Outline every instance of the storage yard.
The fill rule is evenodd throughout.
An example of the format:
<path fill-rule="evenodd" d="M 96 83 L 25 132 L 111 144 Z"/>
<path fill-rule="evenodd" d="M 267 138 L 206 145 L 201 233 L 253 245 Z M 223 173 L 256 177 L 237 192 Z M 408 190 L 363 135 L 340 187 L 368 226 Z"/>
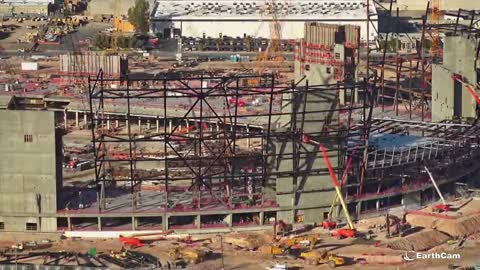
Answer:
<path fill-rule="evenodd" d="M 0 3 L 1 21 L 0 42 L 0 270 L 27 267 L 70 269 L 265 269 L 276 270 L 299 269 L 478 269 L 480 244 L 480 92 L 479 73 L 480 30 L 476 22 L 480 15 L 477 10 L 447 10 L 436 0 L 425 6 L 426 17 L 402 18 L 393 1 L 243 1 L 218 1 L 149 1 L 143 13 L 149 26 L 143 28 L 128 17 L 136 1 L 72 2 L 41 1 Z M 412 24 L 418 28 L 413 40 L 404 26 Z M 28 8 L 28 12 L 18 13 L 7 7 Z"/>

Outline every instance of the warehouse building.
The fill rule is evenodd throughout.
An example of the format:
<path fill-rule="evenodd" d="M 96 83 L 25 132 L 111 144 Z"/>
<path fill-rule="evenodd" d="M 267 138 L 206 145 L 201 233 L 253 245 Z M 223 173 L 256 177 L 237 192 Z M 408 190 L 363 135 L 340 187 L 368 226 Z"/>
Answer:
<path fill-rule="evenodd" d="M 59 1 L 51 0 L 2 0 L 0 3 L 0 14 L 4 15 L 25 14 L 34 14 L 39 15 L 48 16 L 49 12 L 53 9 L 53 6 Z"/>
<path fill-rule="evenodd" d="M 157 0 L 155 4 L 151 18 L 151 32 L 155 33 L 167 38 L 182 37 L 219 37 L 223 36 L 240 37 L 249 36 L 259 38 L 270 38 L 271 23 L 275 17 L 272 10 L 276 10 L 276 17 L 280 24 L 281 30 L 281 39 L 297 39 L 303 37 L 304 22 L 322 22 L 336 24 L 349 24 L 360 26 L 362 40 L 367 40 L 367 13 L 370 13 L 371 25 L 369 40 L 375 40 L 377 34 L 372 29 L 378 29 L 375 5 L 370 1 L 370 11 L 367 12 L 366 2 L 359 0 L 339 0 L 317 1 L 300 0 L 276 2 L 275 8 L 269 6 L 263 1 L 235 1 L 231 0 L 225 1 L 171 1 Z"/>

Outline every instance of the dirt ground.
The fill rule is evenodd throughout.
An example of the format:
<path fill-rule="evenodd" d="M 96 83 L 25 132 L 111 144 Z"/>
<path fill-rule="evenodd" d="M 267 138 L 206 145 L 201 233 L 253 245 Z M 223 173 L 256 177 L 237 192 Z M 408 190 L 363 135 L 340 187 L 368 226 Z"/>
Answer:
<path fill-rule="evenodd" d="M 448 264 L 461 266 L 480 264 L 480 240 L 471 240 L 462 250 L 449 250 L 447 245 L 436 250 L 462 254 L 461 260 L 422 260 L 407 264 L 403 263 L 390 265 L 382 264 L 352 264 L 353 259 L 368 255 L 392 256 L 392 258 L 401 257 L 405 252 L 396 251 L 383 247 L 377 247 L 369 243 L 364 243 L 360 240 L 345 239 L 341 240 L 334 239 L 326 235 L 322 235 L 320 243 L 314 248 L 328 250 L 346 258 L 350 265 L 344 265 L 339 269 L 397 269 L 402 270 L 425 269 L 438 270 L 447 268 Z M 270 255 L 262 254 L 258 251 L 246 251 L 227 244 L 223 243 L 223 255 L 224 269 L 254 270 L 263 269 L 276 263 L 285 263 L 293 269 L 303 269 L 307 270 L 320 269 L 329 269 L 327 265 L 313 266 L 307 266 L 301 260 L 273 259 Z M 58 235 L 48 235 L 55 240 L 52 247 L 47 250 L 54 251 L 73 251 L 85 253 L 92 247 L 96 247 L 99 252 L 107 253 L 112 250 L 118 251 L 122 248 L 122 244 L 118 239 L 84 240 L 58 239 Z M 211 241 L 198 242 L 191 244 L 179 244 L 185 247 L 196 247 L 205 246 L 213 250 L 213 256 L 206 261 L 186 269 L 222 269 L 221 241 L 217 235 L 201 235 L 202 238 L 210 238 Z M 136 250 L 154 255 L 165 261 L 168 256 L 168 252 L 175 243 L 171 241 L 157 241 Z M 32 236 L 21 234 L 12 234 L 2 233 L 0 237 L 0 248 L 8 247 L 18 241 L 32 238 Z M 272 232 L 251 232 L 266 243 Z M 42 234 L 38 234 L 33 238 L 42 239 Z"/>

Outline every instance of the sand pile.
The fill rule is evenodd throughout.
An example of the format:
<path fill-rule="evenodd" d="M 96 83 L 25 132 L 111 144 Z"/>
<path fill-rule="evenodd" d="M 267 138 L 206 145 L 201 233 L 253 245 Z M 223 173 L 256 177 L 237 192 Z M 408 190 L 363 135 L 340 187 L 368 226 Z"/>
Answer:
<path fill-rule="evenodd" d="M 387 247 L 397 250 L 406 250 L 423 251 L 428 250 L 445 242 L 451 238 L 449 236 L 441 232 L 433 230 L 426 230 L 410 235 L 406 237 L 397 239 L 387 243 Z"/>
<path fill-rule="evenodd" d="M 455 219 L 441 219 L 433 217 L 411 215 L 411 214 L 407 216 L 407 222 L 414 226 L 418 226 L 437 230 L 445 233 L 453 237 L 462 237 L 474 234 L 480 232 L 480 214 L 472 215 L 466 217 Z"/>

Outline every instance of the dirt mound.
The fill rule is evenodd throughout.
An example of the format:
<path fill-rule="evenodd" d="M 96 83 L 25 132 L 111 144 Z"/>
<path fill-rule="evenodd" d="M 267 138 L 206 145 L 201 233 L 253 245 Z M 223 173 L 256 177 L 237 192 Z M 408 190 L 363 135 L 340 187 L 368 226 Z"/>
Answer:
<path fill-rule="evenodd" d="M 399 250 L 406 250 L 423 251 L 428 250 L 445 242 L 451 238 L 449 236 L 441 232 L 432 230 L 422 231 L 418 233 L 410 235 L 404 238 L 397 239 L 387 243 L 387 246 L 392 249 Z"/>
<path fill-rule="evenodd" d="M 465 217 L 456 219 L 441 219 L 433 217 L 420 216 L 412 215 L 407 215 L 407 221 L 414 226 L 418 226 L 437 230 L 445 233 L 453 237 L 462 237 L 474 234 L 480 232 L 480 214 L 476 214 Z"/>

